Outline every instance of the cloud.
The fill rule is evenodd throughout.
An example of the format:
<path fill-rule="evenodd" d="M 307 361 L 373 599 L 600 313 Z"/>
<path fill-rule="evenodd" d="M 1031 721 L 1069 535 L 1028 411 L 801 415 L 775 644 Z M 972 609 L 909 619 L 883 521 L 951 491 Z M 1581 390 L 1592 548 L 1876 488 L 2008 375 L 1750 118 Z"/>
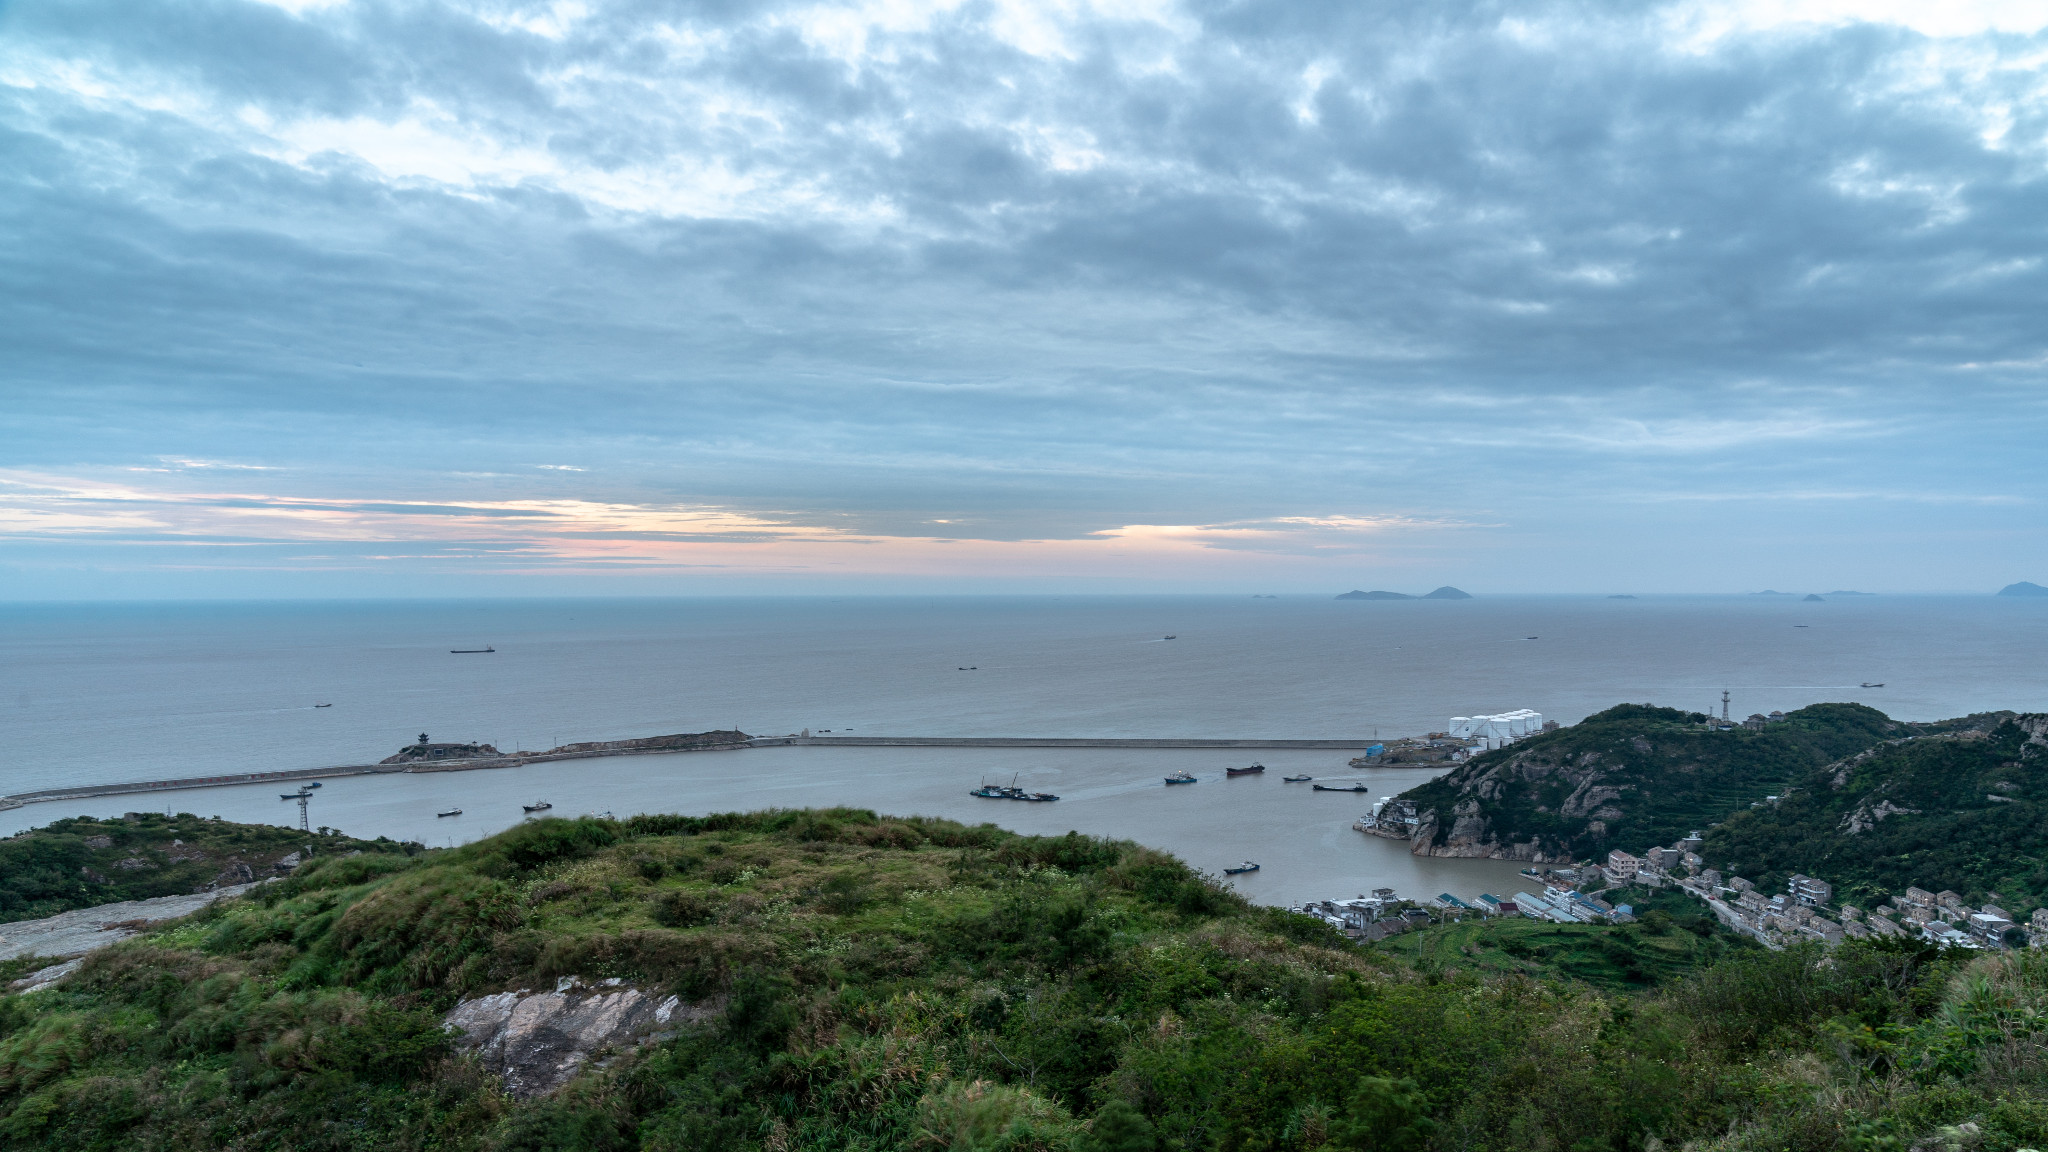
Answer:
<path fill-rule="evenodd" d="M 641 0 L 21 0 L 0 9 L 0 441 L 19 468 L 65 476 L 250 473 L 293 477 L 292 491 L 352 494 L 255 508 L 170 501 L 196 532 L 228 516 L 397 533 L 394 524 L 610 523 L 689 537 L 755 530 L 646 509 L 724 509 L 775 524 L 835 525 L 852 539 L 1039 542 L 1046 557 L 1173 543 L 1191 555 L 1338 551 L 1412 528 L 1311 529 L 1332 508 L 1366 524 L 1410 524 L 1488 549 L 1462 524 L 1561 526 L 1556 508 L 1609 506 L 1667 492 L 1886 491 L 1908 469 L 1930 491 L 2034 497 L 2048 258 L 2037 221 L 2048 173 L 2048 35 L 2037 5 L 1762 0 L 1613 7 L 1564 3 L 645 3 Z M 159 504 L 123 499 L 121 515 L 157 517 Z M 32 516 L 88 517 L 70 498 Z"/>

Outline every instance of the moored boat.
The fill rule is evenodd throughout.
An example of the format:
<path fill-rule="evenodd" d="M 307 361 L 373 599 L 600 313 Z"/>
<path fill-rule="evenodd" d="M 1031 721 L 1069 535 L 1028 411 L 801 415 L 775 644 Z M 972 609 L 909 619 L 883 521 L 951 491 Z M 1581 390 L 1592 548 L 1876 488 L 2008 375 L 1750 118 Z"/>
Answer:
<path fill-rule="evenodd" d="M 1283 777 L 1283 782 L 1309 782 L 1313 780 L 1312 776 L 1304 774 L 1302 775 L 1292 775 Z"/>
<path fill-rule="evenodd" d="M 1225 875 L 1233 875 L 1259 871 L 1261 867 L 1257 862 L 1245 861 L 1238 866 L 1224 868 Z"/>
<path fill-rule="evenodd" d="M 553 805 L 545 800 L 542 800 L 532 805 L 522 805 L 523 810 L 528 813 L 550 810 Z"/>
<path fill-rule="evenodd" d="M 437 817 L 447 817 L 458 816 L 462 814 L 462 809 L 458 808 L 453 808 L 449 810 L 436 812 Z"/>
<path fill-rule="evenodd" d="M 1166 785 L 1185 784 L 1191 784 L 1197 782 L 1195 775 L 1184 771 L 1164 777 Z"/>
<path fill-rule="evenodd" d="M 303 789 L 297 792 L 281 794 L 281 799 L 286 800 L 295 800 L 305 798 L 312 794 L 308 791 Z"/>
<path fill-rule="evenodd" d="M 1033 802 L 1043 802 L 1056 801 L 1060 799 L 1059 795 L 1041 792 L 1037 792 L 1018 798 Z"/>
<path fill-rule="evenodd" d="M 1366 784 L 1361 783 L 1345 786 L 1317 784 L 1312 785 L 1313 790 L 1322 791 L 1364 793 L 1370 790 Z"/>
<path fill-rule="evenodd" d="M 1000 798 L 1005 799 L 1009 798 L 1008 791 L 1000 786 L 985 784 L 971 791 L 968 795 L 985 798 Z"/>

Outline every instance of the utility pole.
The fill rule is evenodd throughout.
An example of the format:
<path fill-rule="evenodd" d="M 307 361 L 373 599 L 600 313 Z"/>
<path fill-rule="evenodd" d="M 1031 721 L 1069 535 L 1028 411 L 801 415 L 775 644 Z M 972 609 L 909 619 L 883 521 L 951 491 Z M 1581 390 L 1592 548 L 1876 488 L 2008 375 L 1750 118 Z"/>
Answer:
<path fill-rule="evenodd" d="M 1724 723 L 1729 722 L 1729 707 L 1730 695 L 1728 691 L 1724 690 L 1721 700 L 1721 718 Z"/>
<path fill-rule="evenodd" d="M 302 789 L 301 794 L 297 797 L 300 815 L 300 830 L 305 833 L 310 831 L 308 819 L 308 805 L 309 795 Z"/>

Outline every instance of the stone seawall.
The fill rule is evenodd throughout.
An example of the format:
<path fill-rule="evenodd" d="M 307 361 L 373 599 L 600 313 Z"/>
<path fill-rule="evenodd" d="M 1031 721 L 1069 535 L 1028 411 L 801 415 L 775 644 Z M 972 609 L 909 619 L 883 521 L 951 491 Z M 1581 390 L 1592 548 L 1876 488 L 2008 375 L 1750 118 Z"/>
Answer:
<path fill-rule="evenodd" d="M 592 758 L 786 746 L 1024 748 L 1281 749 L 1326 750 L 1362 749 L 1376 740 L 1365 738 L 1329 739 L 1080 738 L 867 737 L 813 736 L 753 737 L 734 731 L 567 744 L 548 751 L 466 759 L 406 759 L 403 755 L 384 762 L 57 788 L 0 796 L 0 810 L 22 807 L 30 803 L 260 783 L 291 783 L 364 774 L 450 772 L 506 768 L 530 764 Z"/>

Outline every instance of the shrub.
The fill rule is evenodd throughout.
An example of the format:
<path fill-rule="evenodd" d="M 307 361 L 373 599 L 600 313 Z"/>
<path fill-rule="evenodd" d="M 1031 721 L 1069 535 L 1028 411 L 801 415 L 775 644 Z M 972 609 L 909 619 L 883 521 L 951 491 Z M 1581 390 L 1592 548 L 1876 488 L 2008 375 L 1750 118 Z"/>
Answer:
<path fill-rule="evenodd" d="M 653 917 L 657 923 L 673 928 L 685 928 L 708 922 L 714 917 L 716 909 L 712 903 L 700 895 L 682 891 L 669 891 L 651 898 Z"/>

